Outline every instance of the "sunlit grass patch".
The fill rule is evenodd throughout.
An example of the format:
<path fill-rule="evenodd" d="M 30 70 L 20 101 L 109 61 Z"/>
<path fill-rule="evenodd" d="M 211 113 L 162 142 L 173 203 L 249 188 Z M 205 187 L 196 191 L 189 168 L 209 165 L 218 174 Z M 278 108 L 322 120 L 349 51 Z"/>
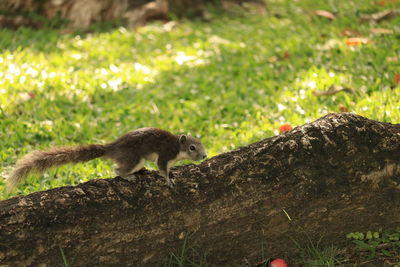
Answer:
<path fill-rule="evenodd" d="M 393 77 L 399 70 L 398 18 L 380 23 L 360 23 L 358 14 L 378 12 L 384 8 L 369 1 L 271 1 L 268 15 L 262 17 L 243 14 L 235 16 L 213 12 L 211 22 L 181 21 L 171 28 L 156 22 L 134 32 L 118 26 L 87 33 L 62 34 L 58 29 L 31 30 L 22 28 L 16 31 L 0 29 L 0 144 L 1 176 L 19 158 L 30 151 L 56 145 L 69 145 L 81 143 L 106 143 L 128 131 L 145 126 L 155 126 L 177 133 L 190 133 L 201 138 L 211 156 L 278 134 L 280 125 L 288 123 L 294 127 L 316 119 L 330 112 L 337 112 L 345 109 L 374 119 L 397 123 L 400 118 L 400 90 Z M 110 177 L 114 175 L 110 161 L 96 160 L 83 164 L 66 166 L 49 172 L 41 179 L 30 179 L 13 194 L 33 192 L 63 185 L 75 184 L 89 179 Z M 348 46 L 343 31 L 349 28 L 360 33 L 371 42 L 355 46 Z M 340 86 L 352 89 L 327 96 L 315 96 L 314 90 L 326 91 L 333 86 Z M 312 10 L 323 9 L 334 12 L 337 18 L 332 21 L 313 15 Z M 378 27 L 392 30 L 393 34 L 373 34 L 370 30 Z"/>

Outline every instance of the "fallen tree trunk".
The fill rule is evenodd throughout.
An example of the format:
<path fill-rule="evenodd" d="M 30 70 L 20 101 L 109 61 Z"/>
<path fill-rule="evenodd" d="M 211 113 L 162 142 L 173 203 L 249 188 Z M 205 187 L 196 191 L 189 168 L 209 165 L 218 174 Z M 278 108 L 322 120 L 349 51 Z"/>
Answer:
<path fill-rule="evenodd" d="M 400 222 L 400 125 L 377 122 L 349 113 L 328 115 L 314 122 L 298 127 L 291 131 L 212 158 L 198 165 L 190 165 L 174 168 L 172 174 L 178 183 L 173 190 L 164 185 L 164 181 L 156 172 L 145 171 L 136 182 L 129 182 L 118 178 L 93 180 L 75 187 L 69 186 L 0 201 L 0 262 L 6 266 L 60 266 L 63 261 L 61 249 L 70 266 L 107 266 L 112 265 L 127 266 L 152 265 L 171 251 L 179 251 L 187 235 L 190 243 L 196 245 L 197 251 L 207 251 L 208 262 L 220 266 L 255 261 L 260 258 L 262 243 L 265 255 L 286 257 L 297 252 L 288 237 L 297 238 L 298 234 L 293 225 L 301 226 L 311 238 L 325 237 L 331 241 L 342 240 L 347 232 L 378 229 L 394 229 Z M 290 222 L 283 210 L 292 218 Z"/>

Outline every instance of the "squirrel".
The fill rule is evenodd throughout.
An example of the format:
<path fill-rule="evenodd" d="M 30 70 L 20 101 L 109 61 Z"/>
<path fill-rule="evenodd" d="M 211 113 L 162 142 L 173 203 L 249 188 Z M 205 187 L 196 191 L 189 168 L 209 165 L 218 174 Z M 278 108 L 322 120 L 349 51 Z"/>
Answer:
<path fill-rule="evenodd" d="M 195 161 L 205 159 L 207 156 L 204 148 L 200 140 L 189 135 L 176 135 L 164 130 L 156 128 L 141 128 L 123 135 L 113 142 L 105 144 L 92 144 L 51 148 L 46 150 L 34 151 L 26 155 L 17 162 L 7 179 L 8 187 L 10 191 L 19 183 L 31 173 L 41 173 L 49 168 L 71 163 L 85 162 L 100 157 L 109 158 L 117 164 L 116 171 L 117 175 L 127 180 L 131 180 L 135 179 L 134 174 L 143 168 L 145 160 L 155 161 L 159 169 L 160 173 L 166 180 L 167 186 L 172 187 L 173 183 L 169 177 L 169 170 L 175 162 L 185 159 L 190 159 Z"/>

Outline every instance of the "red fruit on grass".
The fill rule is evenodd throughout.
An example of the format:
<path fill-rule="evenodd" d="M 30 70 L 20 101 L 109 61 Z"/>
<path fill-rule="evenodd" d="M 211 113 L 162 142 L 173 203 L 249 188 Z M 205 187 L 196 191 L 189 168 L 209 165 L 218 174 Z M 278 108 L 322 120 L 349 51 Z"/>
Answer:
<path fill-rule="evenodd" d="M 287 51 L 285 51 L 283 55 L 284 58 L 287 59 L 290 57 L 289 52 Z"/>
<path fill-rule="evenodd" d="M 270 263 L 270 267 L 286 267 L 288 266 L 286 262 L 285 261 L 285 260 L 279 258 L 274 260 Z"/>
<path fill-rule="evenodd" d="M 283 133 L 291 130 L 294 128 L 289 124 L 284 124 L 280 126 L 279 129 L 280 133 Z"/>
<path fill-rule="evenodd" d="M 394 78 L 395 82 L 396 85 L 400 85 L 400 74 L 395 74 Z"/>

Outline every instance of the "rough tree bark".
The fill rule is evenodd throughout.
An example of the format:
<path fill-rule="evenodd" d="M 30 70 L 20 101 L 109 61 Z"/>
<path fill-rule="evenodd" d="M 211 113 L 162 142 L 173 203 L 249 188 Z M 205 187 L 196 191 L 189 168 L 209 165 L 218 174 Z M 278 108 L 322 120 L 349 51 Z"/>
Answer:
<path fill-rule="evenodd" d="M 399 226 L 400 218 L 400 126 L 374 121 L 349 113 L 328 115 L 314 122 L 298 127 L 291 131 L 212 158 L 198 165 L 188 165 L 174 168 L 172 173 L 178 183 L 173 190 L 164 185 L 164 181 L 155 171 L 145 171 L 136 182 L 129 182 L 118 178 L 93 180 L 77 186 L 69 186 L 0 201 L 0 261 L 3 266 L 58 266 L 62 265 L 61 247 L 71 266 L 128 266 L 151 265 L 171 251 L 179 251 L 186 236 L 190 236 L 189 242 L 196 245 L 198 251 L 207 251 L 208 261 L 219 266 L 234 264 L 242 265 L 246 261 L 254 263 L 261 254 L 260 250 L 262 241 L 266 255 L 287 257 L 295 252 L 289 237 L 296 238 L 298 233 L 293 225 L 301 226 L 311 238 L 324 237 L 332 242 L 344 240 L 343 236 L 348 232 L 383 228 L 389 230 Z M 284 213 L 283 209 L 290 215 L 292 223 Z"/>

